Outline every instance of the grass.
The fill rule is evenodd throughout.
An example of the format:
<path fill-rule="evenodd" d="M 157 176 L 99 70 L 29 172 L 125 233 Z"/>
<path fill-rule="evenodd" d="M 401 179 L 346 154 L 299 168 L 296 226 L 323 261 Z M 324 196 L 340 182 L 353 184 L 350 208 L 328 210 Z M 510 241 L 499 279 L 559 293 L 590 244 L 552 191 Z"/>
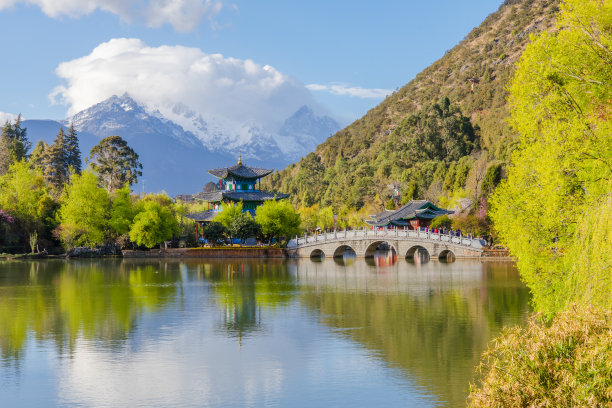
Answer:
<path fill-rule="evenodd" d="M 568 310 L 560 313 L 549 324 L 539 316 L 533 316 L 525 328 L 512 328 L 504 331 L 484 355 L 478 370 L 479 381 L 472 387 L 468 400 L 468 406 L 475 407 L 612 407 L 612 312 L 599 310 L 589 306 L 585 307 L 572 305 Z"/>

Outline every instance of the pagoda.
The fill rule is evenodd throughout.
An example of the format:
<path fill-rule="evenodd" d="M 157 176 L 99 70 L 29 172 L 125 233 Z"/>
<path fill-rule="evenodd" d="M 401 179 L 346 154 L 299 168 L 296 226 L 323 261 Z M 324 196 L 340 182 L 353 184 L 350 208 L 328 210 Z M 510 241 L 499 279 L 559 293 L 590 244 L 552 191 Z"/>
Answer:
<path fill-rule="evenodd" d="M 380 213 L 370 216 L 371 219 L 366 221 L 366 223 L 376 228 L 395 227 L 402 227 L 410 229 L 417 229 L 429 226 L 432 219 L 445 214 L 453 214 L 453 211 L 443 209 L 436 206 L 432 203 L 426 200 L 413 200 L 396 210 L 385 210 Z"/>
<path fill-rule="evenodd" d="M 212 220 L 222 209 L 223 204 L 243 202 L 243 211 L 254 215 L 255 209 L 266 201 L 283 199 L 289 197 L 289 194 L 284 194 L 275 192 L 261 191 L 260 184 L 261 179 L 273 172 L 273 170 L 255 167 L 250 167 L 243 164 L 239 152 L 239 159 L 237 164 L 230 167 L 225 167 L 207 170 L 209 173 L 219 179 L 217 190 L 206 192 L 201 192 L 193 196 L 194 199 L 206 202 L 208 206 L 207 210 L 199 213 L 191 214 L 187 216 L 197 222 L 201 225 Z"/>

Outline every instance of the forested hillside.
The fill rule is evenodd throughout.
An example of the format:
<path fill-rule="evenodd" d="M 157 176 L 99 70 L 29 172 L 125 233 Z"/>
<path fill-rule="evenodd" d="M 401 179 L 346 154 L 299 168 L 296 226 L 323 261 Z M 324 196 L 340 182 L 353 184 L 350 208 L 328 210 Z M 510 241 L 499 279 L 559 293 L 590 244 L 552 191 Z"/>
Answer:
<path fill-rule="evenodd" d="M 267 178 L 267 188 L 292 194 L 292 201 L 299 206 L 333 207 L 334 212 L 350 212 L 365 207 L 373 210 L 400 204 L 412 198 L 425 198 L 450 207 L 476 210 L 500 178 L 517 138 L 507 122 L 508 113 L 506 88 L 513 74 L 515 63 L 528 42 L 530 35 L 552 28 L 559 0 L 507 0 L 502 6 L 438 61 L 417 75 L 415 79 L 388 97 L 363 117 L 334 135 L 297 163 Z M 401 197 L 391 201 L 394 191 L 401 191 Z"/>

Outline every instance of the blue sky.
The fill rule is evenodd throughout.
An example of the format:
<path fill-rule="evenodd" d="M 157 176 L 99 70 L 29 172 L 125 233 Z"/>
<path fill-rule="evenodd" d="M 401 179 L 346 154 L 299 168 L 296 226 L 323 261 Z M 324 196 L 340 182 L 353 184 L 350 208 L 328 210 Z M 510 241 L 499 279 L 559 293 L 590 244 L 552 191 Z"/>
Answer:
<path fill-rule="evenodd" d="M 0 112 L 12 114 L 21 113 L 28 119 L 63 119 L 69 114 L 124 88 L 128 92 L 155 99 L 146 89 L 155 89 L 156 94 L 172 93 L 175 102 L 184 98 L 196 111 L 210 109 L 212 102 L 198 104 L 198 93 L 208 95 L 209 101 L 231 97 L 255 105 L 274 99 L 286 104 L 293 97 L 297 104 L 308 103 L 311 97 L 325 110 L 346 122 L 358 118 L 381 101 L 386 93 L 406 84 L 420 71 L 442 56 L 501 4 L 502 0 L 428 1 L 296 1 L 131 0 L 0 0 L 0 36 L 3 40 L 3 55 L 0 73 L 2 88 L 0 95 Z M 155 60 L 171 59 L 179 67 L 183 64 L 200 65 L 201 60 L 213 54 L 221 54 L 205 78 L 185 75 L 175 79 L 172 64 L 158 70 Z M 154 61 L 137 62 L 129 72 L 120 69 L 128 47 L 141 58 L 151 50 L 157 56 Z M 225 92 L 214 82 L 229 75 L 233 85 L 232 92 Z M 265 87 L 271 81 L 283 87 L 282 99 Z M 132 39 L 140 42 L 110 42 L 113 39 Z M 188 81 L 202 82 L 195 90 Z M 272 80 L 267 66 L 271 66 L 276 79 Z M 181 56 L 191 51 L 193 55 L 183 60 Z M 244 98 L 240 86 L 249 88 Z M 110 52 L 111 56 L 105 65 L 102 60 Z M 248 81 L 257 77 L 257 87 Z M 65 69 L 57 71 L 62 62 Z"/>

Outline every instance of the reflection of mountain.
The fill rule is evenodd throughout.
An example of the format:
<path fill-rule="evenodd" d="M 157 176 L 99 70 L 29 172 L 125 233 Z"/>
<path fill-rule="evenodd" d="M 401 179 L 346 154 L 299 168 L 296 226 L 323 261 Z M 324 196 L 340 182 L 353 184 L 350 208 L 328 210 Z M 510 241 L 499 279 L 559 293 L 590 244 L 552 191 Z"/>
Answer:
<path fill-rule="evenodd" d="M 371 349 L 391 366 L 401 368 L 420 385 L 438 395 L 450 406 L 463 406 L 468 392 L 467 380 L 472 378 L 480 357 L 490 339 L 498 333 L 502 326 L 519 324 L 524 321 L 528 308 L 528 291 L 520 282 L 512 264 L 476 264 L 460 262 L 449 265 L 433 262 L 418 268 L 400 261 L 392 271 L 385 267 L 377 274 L 363 262 L 358 262 L 348 270 L 332 262 L 314 263 L 307 261 L 296 265 L 300 278 L 305 284 L 300 296 L 301 302 L 320 316 L 320 322 L 340 330 L 346 337 Z M 490 283 L 493 276 L 507 276 L 515 282 L 514 286 L 496 286 Z"/>
<path fill-rule="evenodd" d="M 158 270 L 157 265 L 135 265 L 118 261 L 82 262 L 43 261 L 26 263 L 6 262 L 0 263 L 4 283 L 0 288 L 0 349 L 4 361 L 20 359 L 30 332 L 37 338 L 53 338 L 60 351 L 73 350 L 77 339 L 108 342 L 111 347 L 120 345 L 126 340 L 136 324 L 139 316 L 143 311 L 161 309 L 176 297 L 176 285 L 179 275 Z"/>

